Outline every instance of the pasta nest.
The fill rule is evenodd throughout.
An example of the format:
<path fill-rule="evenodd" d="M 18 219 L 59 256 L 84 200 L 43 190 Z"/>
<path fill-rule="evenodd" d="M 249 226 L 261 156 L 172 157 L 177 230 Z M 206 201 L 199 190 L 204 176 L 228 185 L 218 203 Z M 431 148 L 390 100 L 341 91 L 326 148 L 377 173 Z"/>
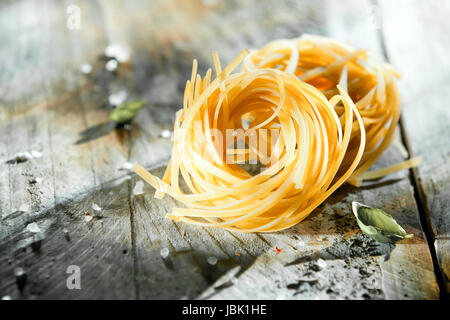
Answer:
<path fill-rule="evenodd" d="M 195 61 L 191 79 L 186 86 L 183 109 L 177 112 L 174 129 L 174 141 L 171 160 L 162 180 L 152 175 L 139 165 L 135 165 L 136 172 L 157 189 L 156 197 L 161 197 L 166 193 L 184 204 L 186 208 L 173 208 L 168 217 L 174 220 L 247 232 L 264 232 L 284 229 L 300 222 L 335 190 L 350 177 L 359 163 L 365 147 L 365 131 L 363 121 L 355 105 L 343 88 L 338 87 L 339 93 L 328 99 L 321 91 L 286 72 L 274 69 L 254 69 L 231 73 L 248 53 L 244 52 L 222 71 L 216 53 L 214 57 L 217 76 L 211 83 L 211 68 L 203 78 L 197 74 L 197 65 Z M 351 162 L 344 171 L 341 167 L 351 142 L 357 134 L 359 144 Z M 253 174 L 244 168 L 242 163 L 250 163 L 261 168 L 259 173 Z M 335 110 L 338 105 L 342 108 L 340 114 Z M 185 186 L 180 186 L 180 176 Z"/>
<path fill-rule="evenodd" d="M 352 175 L 348 182 L 358 187 L 364 179 L 371 178 L 372 174 L 364 175 L 391 143 L 394 139 L 396 129 L 400 116 L 400 99 L 395 79 L 400 78 L 400 74 L 390 65 L 380 61 L 369 51 L 354 48 L 350 45 L 325 37 L 307 34 L 295 39 L 284 39 L 273 41 L 260 50 L 253 50 L 245 60 L 244 69 L 267 68 L 275 68 L 295 75 L 299 80 L 309 83 L 323 92 L 326 97 L 330 98 L 339 92 L 336 85 L 340 84 L 351 97 L 363 119 L 367 139 L 364 154 L 357 169 Z M 358 135 L 354 135 L 344 160 L 343 167 L 351 163 L 359 145 Z M 340 105 L 335 108 L 342 122 L 344 110 Z M 358 130 L 356 122 L 354 122 L 354 130 Z"/>
<path fill-rule="evenodd" d="M 393 140 L 400 115 L 400 100 L 395 78 L 400 76 L 390 65 L 376 60 L 370 53 L 324 37 L 306 35 L 296 39 L 273 41 L 260 50 L 244 50 L 226 68 L 222 69 L 217 53 L 213 53 L 216 78 L 212 81 L 212 69 L 208 70 L 203 78 L 197 73 L 197 61 L 194 60 L 191 77 L 186 84 L 182 109 L 176 113 L 172 156 L 162 180 L 153 175 L 136 163 L 134 171 L 156 189 L 155 198 L 161 198 L 166 194 L 183 203 L 185 207 L 174 207 L 166 217 L 179 221 L 205 226 L 219 227 L 241 232 L 269 232 L 285 229 L 300 222 L 346 181 L 358 187 L 364 179 L 375 179 L 398 170 L 418 165 L 418 159 L 412 159 L 385 169 L 367 171 Z M 235 69 L 242 63 L 241 71 Z"/>

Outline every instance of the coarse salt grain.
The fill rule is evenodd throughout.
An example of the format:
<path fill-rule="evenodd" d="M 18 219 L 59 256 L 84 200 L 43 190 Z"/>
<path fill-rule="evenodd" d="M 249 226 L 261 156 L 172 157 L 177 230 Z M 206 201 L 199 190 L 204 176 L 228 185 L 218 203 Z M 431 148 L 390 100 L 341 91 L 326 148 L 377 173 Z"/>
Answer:
<path fill-rule="evenodd" d="M 93 218 L 91 215 L 85 215 L 84 219 L 85 221 L 85 222 L 89 223 Z"/>
<path fill-rule="evenodd" d="M 84 74 L 90 74 L 92 72 L 92 68 L 91 64 L 87 63 L 83 63 L 80 67 L 80 72 Z"/>
<path fill-rule="evenodd" d="M 144 185 L 143 181 L 139 180 L 140 181 L 137 181 L 133 189 L 133 194 L 136 195 L 140 195 L 144 193 L 143 189 Z"/>
<path fill-rule="evenodd" d="M 91 206 L 94 211 L 100 211 L 103 209 L 95 203 L 93 203 L 92 206 Z"/>
<path fill-rule="evenodd" d="M 327 265 L 326 261 L 320 258 L 317 260 L 317 265 L 322 269 L 326 267 Z"/>
<path fill-rule="evenodd" d="M 33 223 L 28 224 L 26 228 L 26 230 L 33 233 L 37 233 L 40 232 L 40 229 L 37 223 L 33 222 Z"/>
<path fill-rule="evenodd" d="M 42 157 L 42 152 L 35 150 L 33 150 L 30 152 L 32 157 L 34 158 L 38 158 Z"/>
<path fill-rule="evenodd" d="M 63 231 L 62 229 L 65 238 L 67 241 L 71 241 L 70 234 L 69 235 L 69 230 L 67 228 L 63 228 Z"/>
<path fill-rule="evenodd" d="M 110 95 L 109 94 L 108 101 L 109 103 L 114 106 L 118 106 L 125 102 L 125 101 L 127 97 L 127 93 L 125 90 L 121 90 L 117 92 Z"/>
<path fill-rule="evenodd" d="M 161 136 L 161 137 L 166 139 L 171 137 L 172 133 L 170 130 L 163 130 L 163 132 L 162 130 L 160 134 Z"/>
<path fill-rule="evenodd" d="M 110 59 L 112 60 L 107 61 L 105 65 L 106 70 L 111 71 L 115 71 L 118 67 L 118 62 L 114 59 Z"/>
<path fill-rule="evenodd" d="M 211 257 L 208 257 L 207 262 L 211 265 L 216 265 L 218 261 L 219 260 L 215 257 L 213 256 L 209 256 Z"/>
<path fill-rule="evenodd" d="M 3 300 L 12 300 L 12 298 L 8 295 L 4 296 L 0 299 Z"/>
<path fill-rule="evenodd" d="M 129 60 L 130 54 L 128 48 L 121 44 L 117 43 L 110 43 L 105 49 L 105 55 L 110 58 L 114 58 L 118 61 L 121 62 L 125 62 Z"/>
<path fill-rule="evenodd" d="M 164 248 L 160 250 L 160 254 L 163 259 L 167 258 L 169 254 L 169 250 L 168 248 Z"/>
<path fill-rule="evenodd" d="M 25 275 L 25 270 L 21 267 L 17 267 L 14 269 L 14 273 L 15 277 L 21 277 Z"/>
<path fill-rule="evenodd" d="M 296 242 L 295 247 L 298 248 L 304 248 L 306 244 L 304 241 L 300 240 Z"/>
<path fill-rule="evenodd" d="M 120 169 L 123 170 L 131 170 L 133 166 L 133 164 L 129 162 L 124 162 L 126 163 L 123 163 Z"/>

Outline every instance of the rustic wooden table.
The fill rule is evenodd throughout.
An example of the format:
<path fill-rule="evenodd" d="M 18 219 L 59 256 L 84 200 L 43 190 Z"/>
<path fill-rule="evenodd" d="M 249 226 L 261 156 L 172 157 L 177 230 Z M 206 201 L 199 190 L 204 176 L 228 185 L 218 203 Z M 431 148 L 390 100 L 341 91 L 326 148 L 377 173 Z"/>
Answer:
<path fill-rule="evenodd" d="M 374 2 L 354 0 L 264 1 L 86 1 L 17 1 L 5 0 L 0 5 L 0 295 L 15 299 L 189 299 L 200 298 L 223 299 L 436 299 L 446 296 L 449 286 L 449 206 L 450 112 L 446 104 L 450 94 L 450 64 L 448 46 L 450 3 L 403 0 Z M 171 129 L 175 112 L 181 105 L 185 81 L 189 77 L 192 59 L 198 58 L 201 71 L 212 65 L 211 51 L 217 50 L 225 64 L 243 48 L 257 48 L 274 39 L 296 37 L 306 32 L 331 36 L 386 57 L 403 75 L 400 85 L 403 110 L 398 136 L 412 155 L 422 157 L 423 163 L 418 169 L 402 171 L 358 188 L 344 186 L 322 205 L 305 221 L 286 231 L 267 234 L 244 234 L 192 226 L 167 220 L 163 217 L 175 203 L 168 197 L 161 201 L 153 198 L 154 190 L 146 186 L 144 195 L 134 196 L 132 190 L 139 179 L 122 168 L 126 162 L 137 161 L 161 175 L 170 155 L 171 141 L 160 137 L 161 130 Z M 392 214 L 414 237 L 391 246 L 376 244 L 361 234 L 349 209 L 353 200 L 384 209 Z M 149 101 L 130 128 L 114 129 L 108 121 L 108 95 L 125 89 L 130 98 L 142 98 Z M 132 49 L 131 64 L 121 65 L 115 74 L 105 71 L 102 57 L 105 47 L 112 42 L 124 43 Z M 401 161 L 403 156 L 392 146 L 375 165 L 380 168 Z M 72 2 L 80 7 L 81 29 L 69 28 L 67 9 Z M 67 268 L 72 265 L 79 266 L 81 273 L 81 289 L 69 289 Z M 32 150 L 42 151 L 42 156 L 15 164 L 6 163 L 17 153 Z M 85 210 L 92 213 L 93 202 L 103 209 L 89 224 L 85 220 Z M 79 73 L 79 66 L 86 61 L 94 67 L 90 76 Z M 24 286 L 13 273 L 22 267 L 27 277 Z M 35 235 L 25 227 L 35 221 L 41 231 Z M 164 260 L 159 251 L 169 249 L 169 256 Z M 210 257 L 219 259 L 215 265 L 208 263 Z"/>

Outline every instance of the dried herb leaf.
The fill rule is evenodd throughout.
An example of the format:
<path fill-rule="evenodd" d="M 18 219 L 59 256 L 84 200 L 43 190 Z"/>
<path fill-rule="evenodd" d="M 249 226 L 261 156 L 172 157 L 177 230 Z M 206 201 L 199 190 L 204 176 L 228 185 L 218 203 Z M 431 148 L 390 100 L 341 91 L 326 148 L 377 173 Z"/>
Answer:
<path fill-rule="evenodd" d="M 144 106 L 146 102 L 142 100 L 138 100 L 134 101 L 129 101 L 122 104 L 110 112 L 110 119 L 118 123 L 123 123 L 127 122 L 131 120 L 136 116 L 140 109 Z"/>
<path fill-rule="evenodd" d="M 379 242 L 386 243 L 394 243 L 405 238 L 409 238 L 413 237 L 413 234 L 407 234 L 405 230 L 394 220 L 392 216 L 382 210 L 376 208 L 372 208 L 354 201 L 352 205 L 353 212 L 357 220 L 357 222 L 362 231 L 370 237 Z"/>

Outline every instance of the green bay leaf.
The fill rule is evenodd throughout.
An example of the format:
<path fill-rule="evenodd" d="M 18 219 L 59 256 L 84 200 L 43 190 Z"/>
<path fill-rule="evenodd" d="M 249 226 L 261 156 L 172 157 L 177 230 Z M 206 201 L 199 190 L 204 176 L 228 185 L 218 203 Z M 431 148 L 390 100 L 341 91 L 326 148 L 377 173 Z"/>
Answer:
<path fill-rule="evenodd" d="M 131 120 L 136 116 L 140 109 L 144 106 L 146 102 L 143 100 L 138 100 L 134 101 L 129 101 L 122 104 L 116 108 L 111 111 L 110 115 L 110 119 L 118 123 L 123 123 L 127 122 Z"/>
<path fill-rule="evenodd" d="M 407 234 L 405 230 L 399 225 L 391 215 L 380 209 L 370 207 L 357 202 L 352 202 L 352 210 L 357 220 L 357 222 L 362 231 L 370 237 L 379 242 L 386 243 L 394 243 L 400 240 L 413 237 L 413 234 Z"/>

